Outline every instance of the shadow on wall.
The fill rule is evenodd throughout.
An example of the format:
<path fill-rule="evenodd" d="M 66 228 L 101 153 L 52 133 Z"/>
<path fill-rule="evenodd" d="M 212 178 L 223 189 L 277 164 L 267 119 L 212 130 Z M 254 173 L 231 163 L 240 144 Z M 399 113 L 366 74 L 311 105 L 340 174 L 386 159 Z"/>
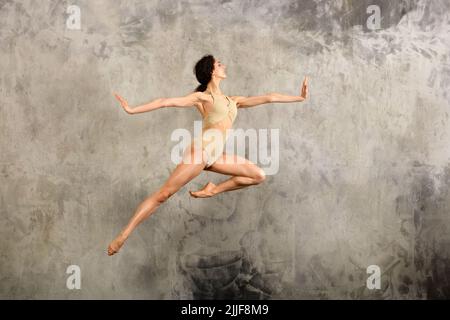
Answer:
<path fill-rule="evenodd" d="M 181 257 L 180 262 L 182 271 L 191 286 L 191 290 L 193 295 L 193 299 L 250 299 L 259 300 L 270 299 L 274 293 L 280 292 L 280 284 L 284 272 L 280 270 L 276 271 L 267 269 L 265 272 L 260 272 L 254 266 L 246 253 L 244 247 L 240 250 L 218 251 L 213 248 L 203 247 L 202 249 L 185 255 Z"/>

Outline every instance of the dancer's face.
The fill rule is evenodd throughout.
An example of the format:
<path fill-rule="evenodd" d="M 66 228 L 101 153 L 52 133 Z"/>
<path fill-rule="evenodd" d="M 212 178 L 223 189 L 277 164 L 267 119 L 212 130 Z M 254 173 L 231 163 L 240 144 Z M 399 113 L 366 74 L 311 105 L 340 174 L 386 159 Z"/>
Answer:
<path fill-rule="evenodd" d="M 226 78 L 226 66 L 218 59 L 216 59 L 214 65 L 214 69 L 213 73 L 215 76 L 223 79 Z"/>

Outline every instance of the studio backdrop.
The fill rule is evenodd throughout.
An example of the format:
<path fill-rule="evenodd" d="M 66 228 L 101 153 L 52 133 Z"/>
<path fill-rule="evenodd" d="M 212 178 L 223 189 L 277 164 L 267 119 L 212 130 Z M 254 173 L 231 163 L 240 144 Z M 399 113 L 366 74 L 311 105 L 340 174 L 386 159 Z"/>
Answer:
<path fill-rule="evenodd" d="M 59 1 L 1 0 L 0 11 L 0 299 L 444 299 L 450 297 L 450 116 L 450 2 L 445 0 L 343 0 L 223 1 L 65 0 Z M 264 183 L 202 199 L 192 197 L 188 190 L 198 190 L 207 183 L 221 184 L 228 176 L 205 170 L 175 193 L 135 230 L 118 254 L 108 256 L 107 247 L 143 200 L 162 187 L 176 167 L 180 152 L 175 132 L 192 132 L 202 117 L 196 108 L 163 108 L 140 114 L 126 114 L 113 94 L 117 93 L 135 107 L 160 98 L 181 97 L 192 93 L 199 84 L 193 72 L 195 62 L 208 53 L 226 65 L 227 77 L 221 84 L 221 92 L 228 97 L 249 97 L 273 94 L 299 96 L 305 75 L 309 80 L 309 96 L 304 102 L 268 103 L 252 108 L 239 108 L 233 127 L 258 136 L 258 149 L 246 144 L 243 155 L 265 171 Z"/>

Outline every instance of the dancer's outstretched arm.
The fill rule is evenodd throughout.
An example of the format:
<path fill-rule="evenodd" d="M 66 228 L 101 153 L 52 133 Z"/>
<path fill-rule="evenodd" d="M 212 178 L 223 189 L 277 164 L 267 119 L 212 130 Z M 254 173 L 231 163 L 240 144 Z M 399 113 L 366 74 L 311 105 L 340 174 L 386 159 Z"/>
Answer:
<path fill-rule="evenodd" d="M 155 110 L 160 108 L 169 107 L 190 107 L 194 106 L 200 102 L 201 92 L 195 92 L 182 97 L 168 98 L 159 98 L 152 101 L 146 104 L 141 105 L 133 108 L 129 106 L 126 100 L 117 94 L 114 94 L 121 104 L 121 105 L 126 112 L 130 114 L 134 114 L 146 112 Z"/>
<path fill-rule="evenodd" d="M 300 95 L 296 96 L 286 95 L 274 92 L 259 96 L 243 97 L 245 96 L 232 96 L 231 98 L 235 101 L 238 108 L 244 108 L 251 107 L 263 104 L 271 103 L 284 102 L 301 102 L 307 99 L 308 92 L 308 88 L 307 77 L 305 77 L 302 86 L 301 90 Z"/>

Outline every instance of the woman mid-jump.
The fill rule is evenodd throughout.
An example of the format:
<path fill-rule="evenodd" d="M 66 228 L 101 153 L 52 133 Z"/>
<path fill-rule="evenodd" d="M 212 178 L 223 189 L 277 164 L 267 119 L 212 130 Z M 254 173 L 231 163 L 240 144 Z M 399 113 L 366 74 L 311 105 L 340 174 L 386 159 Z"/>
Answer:
<path fill-rule="evenodd" d="M 204 55 L 196 64 L 194 70 L 196 77 L 200 84 L 194 92 L 183 97 L 169 98 L 160 98 L 138 107 L 131 108 L 123 98 L 115 94 L 124 110 L 130 114 L 140 113 L 168 107 L 196 107 L 203 117 L 202 136 L 194 139 L 191 145 L 184 151 L 183 158 L 160 189 L 149 196 L 139 205 L 130 221 L 115 239 L 108 246 L 108 256 L 117 253 L 123 244 L 137 226 L 154 212 L 157 208 L 182 187 L 205 170 L 211 171 L 231 176 L 229 179 L 217 185 L 209 182 L 199 191 L 190 191 L 191 196 L 198 198 L 210 197 L 219 193 L 258 184 L 265 180 L 265 172 L 251 161 L 234 154 L 225 154 L 224 148 L 228 133 L 236 117 L 238 108 L 244 108 L 268 103 L 285 102 L 302 102 L 307 98 L 308 90 L 307 78 L 305 76 L 299 96 L 292 96 L 275 93 L 270 93 L 265 95 L 248 97 L 240 96 L 225 96 L 220 89 L 220 81 L 226 78 L 225 65 L 211 55 Z M 204 138 L 212 131 L 220 133 L 208 139 Z M 191 161 L 198 158 L 200 161 Z"/>

